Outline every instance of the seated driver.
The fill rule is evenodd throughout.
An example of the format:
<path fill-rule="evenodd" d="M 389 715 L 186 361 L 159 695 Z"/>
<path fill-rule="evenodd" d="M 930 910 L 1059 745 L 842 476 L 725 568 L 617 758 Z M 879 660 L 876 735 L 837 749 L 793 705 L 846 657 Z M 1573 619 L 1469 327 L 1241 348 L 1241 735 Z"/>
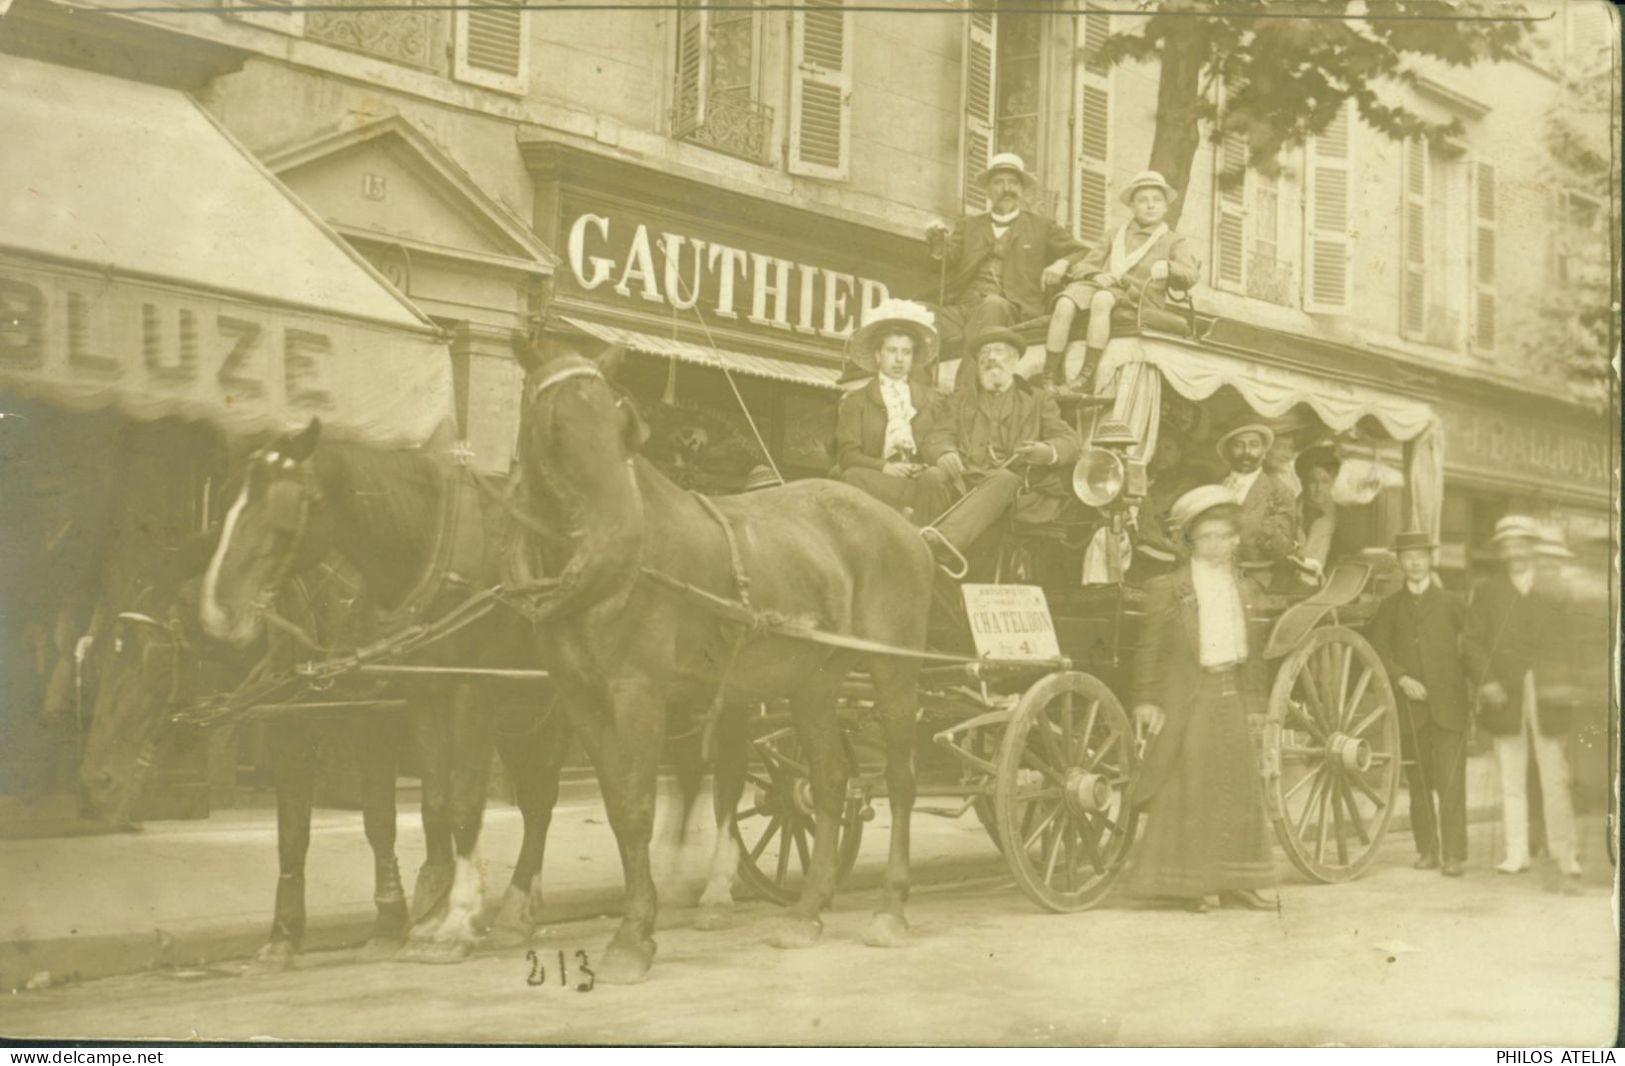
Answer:
<path fill-rule="evenodd" d="M 1028 383 L 1014 372 L 1025 345 L 1015 332 L 1000 328 L 983 332 L 972 345 L 977 373 L 973 387 L 951 395 L 923 448 L 923 458 L 945 472 L 962 498 L 935 525 L 921 530 L 940 560 L 955 572 L 963 567 L 963 554 L 988 530 L 1008 514 L 1024 524 L 1055 521 L 1071 496 L 1069 471 L 1082 452 L 1081 437 L 1062 417 L 1049 390 Z"/>

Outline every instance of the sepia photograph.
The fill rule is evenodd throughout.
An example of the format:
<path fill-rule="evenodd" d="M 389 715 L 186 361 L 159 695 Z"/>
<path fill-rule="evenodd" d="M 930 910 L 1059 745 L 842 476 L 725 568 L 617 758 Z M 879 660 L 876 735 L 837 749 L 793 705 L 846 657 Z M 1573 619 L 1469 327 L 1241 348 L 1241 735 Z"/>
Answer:
<path fill-rule="evenodd" d="M 0 0 L 0 1040 L 15 1045 L 641 1046 L 1612 1048 L 1620 1043 L 1620 16 L 1602 0 Z"/>

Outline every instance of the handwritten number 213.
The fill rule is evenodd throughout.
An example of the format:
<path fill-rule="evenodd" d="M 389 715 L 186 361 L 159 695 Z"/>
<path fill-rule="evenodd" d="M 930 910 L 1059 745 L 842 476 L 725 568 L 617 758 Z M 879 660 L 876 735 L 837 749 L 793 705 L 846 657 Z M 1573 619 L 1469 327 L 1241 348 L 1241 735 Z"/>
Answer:
<path fill-rule="evenodd" d="M 595 975 L 590 967 L 587 953 L 583 950 L 577 950 L 574 955 L 578 971 L 587 979 L 574 986 L 577 992 L 590 992 L 595 984 Z M 530 971 L 527 977 L 527 984 L 534 987 L 543 986 L 547 981 L 545 967 L 536 951 L 528 950 L 526 958 L 530 965 Z M 565 953 L 561 950 L 557 952 L 560 987 L 568 987 Z"/>

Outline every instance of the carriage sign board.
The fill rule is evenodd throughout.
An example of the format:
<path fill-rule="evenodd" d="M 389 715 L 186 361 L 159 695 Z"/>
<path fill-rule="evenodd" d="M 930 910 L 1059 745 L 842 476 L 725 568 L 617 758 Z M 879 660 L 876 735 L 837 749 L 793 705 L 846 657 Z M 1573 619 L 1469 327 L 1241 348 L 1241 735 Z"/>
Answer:
<path fill-rule="evenodd" d="M 1026 660 L 1057 659 L 1061 656 L 1053 620 L 1042 588 L 1037 586 L 1010 585 L 965 584 L 962 590 L 976 651 L 983 658 Z"/>

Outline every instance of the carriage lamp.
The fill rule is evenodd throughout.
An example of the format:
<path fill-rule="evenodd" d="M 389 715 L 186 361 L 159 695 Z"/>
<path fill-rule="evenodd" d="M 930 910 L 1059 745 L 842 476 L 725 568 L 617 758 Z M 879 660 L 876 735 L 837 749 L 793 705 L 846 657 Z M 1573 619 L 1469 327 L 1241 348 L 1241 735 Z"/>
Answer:
<path fill-rule="evenodd" d="M 1125 462 L 1114 451 L 1104 447 L 1091 447 L 1080 457 L 1073 470 L 1073 489 L 1078 498 L 1089 507 L 1104 509 L 1117 500 L 1123 491 L 1126 478 Z"/>

